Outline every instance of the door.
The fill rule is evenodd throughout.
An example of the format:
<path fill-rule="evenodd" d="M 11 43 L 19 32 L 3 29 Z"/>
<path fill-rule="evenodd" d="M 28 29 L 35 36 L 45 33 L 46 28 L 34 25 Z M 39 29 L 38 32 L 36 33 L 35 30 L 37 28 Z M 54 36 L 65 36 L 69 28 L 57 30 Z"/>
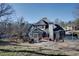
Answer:
<path fill-rule="evenodd" d="M 33 37 L 35 41 L 35 42 L 39 42 L 39 34 L 37 33 L 33 33 Z"/>

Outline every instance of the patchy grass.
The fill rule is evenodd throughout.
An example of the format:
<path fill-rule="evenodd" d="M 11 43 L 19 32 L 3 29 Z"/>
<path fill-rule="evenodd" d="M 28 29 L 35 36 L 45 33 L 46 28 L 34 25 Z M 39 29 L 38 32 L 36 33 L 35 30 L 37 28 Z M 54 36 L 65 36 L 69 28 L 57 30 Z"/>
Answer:
<path fill-rule="evenodd" d="M 21 43 L 15 44 L 15 45 L 10 42 L 9 41 L 6 45 L 5 42 L 1 41 L 0 42 L 4 44 L 2 45 L 1 43 L 0 48 L 0 56 L 73 56 L 71 55 L 75 56 L 73 55 L 79 55 L 79 50 L 78 46 L 79 44 L 77 44 L 77 48 L 72 45 L 76 43 L 70 42 L 73 44 L 70 44 L 69 40 L 68 42 L 60 43 L 56 42 L 58 43 L 51 42 L 47 43 L 41 43 L 33 44 L 25 43 Z M 7 42 L 7 41 L 6 40 L 6 42 Z M 8 43 L 9 43 L 9 44 L 8 45 Z M 49 45 L 49 43 L 50 43 L 50 44 Z M 45 45 L 44 46 L 44 44 L 45 44 Z M 73 47 L 70 47 L 71 46 Z"/>
<path fill-rule="evenodd" d="M 60 52 L 61 51 L 58 52 L 54 51 L 50 51 L 46 49 L 46 52 L 45 50 L 44 52 L 45 48 L 43 51 L 41 48 L 41 50 L 38 48 L 29 47 L 15 46 L 0 46 L 0 56 L 31 56 L 31 55 L 35 56 L 33 55 L 38 56 L 43 56 L 41 55 L 46 56 L 58 56 L 63 55 L 61 56 L 65 55 L 64 56 L 66 55 Z M 32 49 L 31 50 L 31 48 L 32 48 Z"/>

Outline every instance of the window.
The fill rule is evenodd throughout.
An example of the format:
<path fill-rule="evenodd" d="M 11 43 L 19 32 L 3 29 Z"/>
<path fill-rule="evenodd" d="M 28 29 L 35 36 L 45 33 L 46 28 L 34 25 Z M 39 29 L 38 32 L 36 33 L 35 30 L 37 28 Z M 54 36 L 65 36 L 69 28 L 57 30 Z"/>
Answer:
<path fill-rule="evenodd" d="M 33 33 L 33 37 L 36 38 L 38 38 L 38 33 Z"/>
<path fill-rule="evenodd" d="M 44 29 L 44 26 L 42 26 L 42 29 Z"/>

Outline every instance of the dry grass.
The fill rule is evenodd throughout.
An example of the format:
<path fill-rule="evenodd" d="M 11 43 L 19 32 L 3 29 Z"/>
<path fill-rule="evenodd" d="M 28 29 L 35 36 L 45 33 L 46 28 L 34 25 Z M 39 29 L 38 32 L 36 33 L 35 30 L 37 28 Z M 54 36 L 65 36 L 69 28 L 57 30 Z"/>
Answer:
<path fill-rule="evenodd" d="M 79 41 L 72 41 L 58 42 L 52 42 L 48 41 L 50 42 L 45 42 L 32 44 L 26 43 L 21 43 L 14 45 L 0 45 L 0 55 L 3 56 L 34 56 L 32 55 L 37 56 L 43 56 L 41 55 L 48 56 L 58 56 L 63 55 L 61 56 L 65 55 L 63 56 L 68 55 L 70 56 L 75 55 L 75 56 L 79 55 L 79 42 L 78 44 Z"/>

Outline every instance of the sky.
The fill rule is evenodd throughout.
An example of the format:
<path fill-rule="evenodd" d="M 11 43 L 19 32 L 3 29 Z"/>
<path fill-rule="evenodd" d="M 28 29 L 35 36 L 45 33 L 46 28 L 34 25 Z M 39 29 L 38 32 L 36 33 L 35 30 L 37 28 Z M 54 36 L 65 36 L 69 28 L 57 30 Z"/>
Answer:
<path fill-rule="evenodd" d="M 33 23 L 38 21 L 44 17 L 47 17 L 49 19 L 47 20 L 54 21 L 57 19 L 61 19 L 60 20 L 68 22 L 67 21 L 75 20 L 74 19 L 73 11 L 74 11 L 77 4 L 67 4 L 65 3 L 61 4 L 63 3 L 58 4 L 54 3 L 13 3 L 11 4 L 14 10 L 15 10 L 16 16 L 16 17 L 20 17 L 23 16 L 25 20 L 29 22 L 29 23 Z"/>

